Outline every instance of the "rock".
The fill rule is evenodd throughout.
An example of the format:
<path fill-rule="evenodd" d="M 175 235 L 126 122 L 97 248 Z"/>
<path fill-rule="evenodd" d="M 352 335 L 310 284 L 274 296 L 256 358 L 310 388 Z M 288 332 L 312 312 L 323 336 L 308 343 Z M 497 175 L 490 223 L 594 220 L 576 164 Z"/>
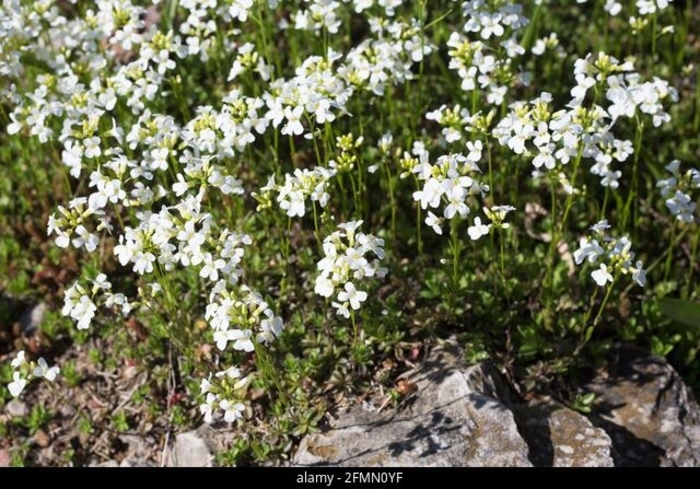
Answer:
<path fill-rule="evenodd" d="M 40 329 L 47 308 L 46 304 L 42 302 L 31 307 L 25 310 L 21 316 L 19 321 L 24 334 L 31 335 Z"/>
<path fill-rule="evenodd" d="M 585 416 L 550 399 L 543 399 L 518 408 L 516 414 L 522 433 L 530 448 L 530 459 L 535 466 L 571 467 L 613 467 L 612 440 L 602 429 L 595 427 Z"/>
<path fill-rule="evenodd" d="M 118 438 L 127 448 L 126 452 L 118 465 L 121 467 L 148 467 L 157 466 L 157 464 L 151 460 L 152 449 L 149 447 L 153 444 L 153 440 L 147 437 L 132 435 L 122 435 Z"/>
<path fill-rule="evenodd" d="M 520 435 L 512 413 L 502 400 L 508 398 L 507 388 L 496 369 L 485 362 L 468 368 L 462 365 L 460 348 L 451 342 L 433 350 L 416 379 L 411 379 L 417 388 L 414 400 L 403 409 L 391 412 L 368 412 L 358 406 L 341 415 L 333 428 L 328 433 L 306 435 L 292 461 L 297 465 L 380 466 L 530 466 L 527 444 Z"/>
<path fill-rule="evenodd" d="M 113 460 L 109 460 L 107 461 L 92 465 L 89 466 L 91 467 L 119 467 L 119 463 L 117 461 Z"/>
<path fill-rule="evenodd" d="M 200 432 L 202 430 L 195 430 L 183 433 L 177 435 L 169 458 L 168 465 L 172 467 L 211 467 L 213 464 L 213 456 L 205 439 Z"/>
<path fill-rule="evenodd" d="M 593 423 L 607 432 L 613 443 L 615 465 L 678 466 L 700 466 L 700 409 L 690 390 L 682 381 L 677 373 L 665 360 L 631 348 L 620 347 L 615 350 L 615 357 L 608 368 L 602 370 L 586 388 L 595 394 Z"/>
<path fill-rule="evenodd" d="M 158 465 L 151 460 L 135 457 L 131 457 L 123 460 L 119 465 L 119 467 L 157 467 Z"/>
<path fill-rule="evenodd" d="M 5 407 L 6 412 L 13 417 L 23 417 L 29 412 L 25 403 L 17 399 L 12 399 L 14 400 L 9 401 Z"/>

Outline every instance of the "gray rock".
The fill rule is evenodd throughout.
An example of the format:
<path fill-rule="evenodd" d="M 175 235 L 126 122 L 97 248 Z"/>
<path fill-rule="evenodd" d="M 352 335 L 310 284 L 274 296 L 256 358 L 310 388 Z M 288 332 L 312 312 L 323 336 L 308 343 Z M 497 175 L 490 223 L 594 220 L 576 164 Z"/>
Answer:
<path fill-rule="evenodd" d="M 120 466 L 118 462 L 114 460 L 110 460 L 103 462 L 92 465 L 89 466 L 91 467 L 113 467 L 115 468 Z"/>
<path fill-rule="evenodd" d="M 368 412 L 358 406 L 340 416 L 334 428 L 327 433 L 307 435 L 302 441 L 292 461 L 297 465 L 377 466 L 531 466 L 528 456 L 528 447 L 518 431 L 512 412 L 501 399 L 507 398 L 507 388 L 496 369 L 487 364 L 480 364 L 466 368 L 462 365 L 460 348 L 449 342 L 432 352 L 416 379 L 411 379 L 417 386 L 416 398 L 402 409 L 382 412 Z"/>
<path fill-rule="evenodd" d="M 14 400 L 9 401 L 5 407 L 6 412 L 10 415 L 14 417 L 24 417 L 28 412 L 27 405 L 23 402 L 17 399 L 12 399 Z"/>
<path fill-rule="evenodd" d="M 158 466 L 150 457 L 152 453 L 151 447 L 154 443 L 153 439 L 147 436 L 126 435 L 122 435 L 119 437 L 121 442 L 125 444 L 128 448 L 124 457 L 119 464 L 120 467 L 147 467 Z"/>
<path fill-rule="evenodd" d="M 663 359 L 629 348 L 619 348 L 614 351 L 616 357 L 608 368 L 600 372 L 586 389 L 596 394 L 594 415 L 590 420 L 607 432 L 613 442 L 615 465 L 688 466 L 700 466 L 700 409 L 691 392 L 673 368 Z"/>
<path fill-rule="evenodd" d="M 211 467 L 213 464 L 213 456 L 205 439 L 202 435 L 199 430 L 188 431 L 177 435 L 167 464 L 172 467 Z"/>
<path fill-rule="evenodd" d="M 152 461 L 147 459 L 139 458 L 135 457 L 131 457 L 123 460 L 118 466 L 124 468 L 135 467 L 157 467 L 158 465 Z"/>
<path fill-rule="evenodd" d="M 543 399 L 518 408 L 516 414 L 521 431 L 530 448 L 530 459 L 535 466 L 572 467 L 612 467 L 614 464 L 612 456 L 612 440 L 602 429 L 595 427 L 585 416 L 554 401 L 547 399 Z"/>
<path fill-rule="evenodd" d="M 33 334 L 40 329 L 47 307 L 47 306 L 44 302 L 32 306 L 25 310 L 21 316 L 19 321 L 23 332 L 29 335 Z"/>

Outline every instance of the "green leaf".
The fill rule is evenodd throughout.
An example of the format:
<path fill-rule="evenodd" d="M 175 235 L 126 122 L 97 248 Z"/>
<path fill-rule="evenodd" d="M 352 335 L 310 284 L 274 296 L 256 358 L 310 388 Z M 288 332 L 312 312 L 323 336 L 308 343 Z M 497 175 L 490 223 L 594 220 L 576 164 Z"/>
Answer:
<path fill-rule="evenodd" d="M 695 329 L 700 330 L 700 304 L 686 300 L 670 298 L 661 298 L 658 302 L 659 307 L 663 314 L 676 321 L 682 323 Z"/>

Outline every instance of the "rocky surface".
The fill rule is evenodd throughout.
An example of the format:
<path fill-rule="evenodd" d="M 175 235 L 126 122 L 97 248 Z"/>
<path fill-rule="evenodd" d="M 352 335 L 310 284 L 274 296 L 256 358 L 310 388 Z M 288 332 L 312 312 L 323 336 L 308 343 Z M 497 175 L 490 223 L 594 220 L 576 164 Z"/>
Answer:
<path fill-rule="evenodd" d="M 618 348 L 609 365 L 599 371 L 583 391 L 596 393 L 593 411 L 585 415 L 547 397 L 526 403 L 514 401 L 500 373 L 487 362 L 465 367 L 455 343 L 446 343 L 432 352 L 420 370 L 410 381 L 416 384 L 416 392 L 396 408 L 380 411 L 357 406 L 339 415 L 329 432 L 305 436 L 293 460 L 294 465 L 373 466 L 636 466 L 700 466 L 700 410 L 692 395 L 673 368 L 662 359 L 634 350 Z"/>
<path fill-rule="evenodd" d="M 160 465 L 153 460 L 153 449 L 152 451 L 153 440 L 148 437 L 124 434 L 120 436 L 119 441 L 124 447 L 124 451 L 120 453 L 118 460 L 109 460 L 90 463 L 89 466 L 96 467 L 156 467 Z"/>
<path fill-rule="evenodd" d="M 213 465 L 214 457 L 205 438 L 202 434 L 200 429 L 178 434 L 171 450 L 168 462 L 168 466 L 173 467 L 210 467 Z"/>
<path fill-rule="evenodd" d="M 608 368 L 600 372 L 586 388 L 596 394 L 595 409 L 591 421 L 607 432 L 612 441 L 615 465 L 626 466 L 700 466 L 700 409 L 688 387 L 684 384 L 675 370 L 664 360 L 641 351 L 628 348 L 619 348 Z"/>
<path fill-rule="evenodd" d="M 404 466 L 596 466 L 700 466 L 700 408 L 687 387 L 668 363 L 645 352 L 622 347 L 616 348 L 608 364 L 582 385 L 581 392 L 596 394 L 590 414 L 580 413 L 552 398 L 540 398 L 525 402 L 513 395 L 499 371 L 488 362 L 467 366 L 462 359 L 462 350 L 454 341 L 448 341 L 434 348 L 419 367 L 401 381 L 411 386 L 397 404 L 376 405 L 366 402 L 338 415 L 327 432 L 305 436 L 291 462 L 298 466 L 354 466 L 377 467 Z M 232 444 L 235 431 L 204 425 L 195 430 L 171 436 L 166 451 L 149 437 L 119 436 L 123 447 L 117 460 L 97 461 L 101 467 L 167 466 L 172 467 L 209 467 L 215 465 L 215 454 Z M 27 408 L 19 401 L 6 405 L 6 416 L 21 413 Z M 9 453 L 0 446 L 0 466 L 9 464 Z M 41 439 L 33 440 L 41 447 Z"/>
<path fill-rule="evenodd" d="M 570 467 L 611 467 L 615 464 L 611 452 L 612 446 L 611 440 L 604 430 L 595 427 L 585 416 L 550 399 L 543 399 L 515 409 L 522 435 L 530 447 L 530 459 L 535 466 Z"/>
<path fill-rule="evenodd" d="M 20 325 L 24 334 L 29 335 L 35 334 L 40 329 L 48 308 L 47 304 L 42 302 L 31 306 L 24 310 L 24 311 L 20 318 Z"/>
<path fill-rule="evenodd" d="M 203 426 L 199 429 L 177 434 L 165 453 L 159 454 L 160 463 L 153 461 L 153 451 L 150 447 L 151 441 L 138 436 L 130 435 L 124 435 L 119 438 L 127 446 L 126 450 L 120 460 L 108 460 L 90 465 L 96 467 L 148 467 L 159 466 L 163 463 L 168 467 L 212 467 L 214 463 L 214 458 L 216 439 L 225 438 L 207 426 Z"/>
<path fill-rule="evenodd" d="M 520 435 L 512 412 L 501 399 L 507 398 L 507 390 L 496 371 L 487 364 L 479 364 L 468 368 L 461 365 L 459 350 L 449 343 L 434 350 L 415 379 L 411 379 L 417 388 L 412 399 L 407 399 L 403 407 L 382 412 L 370 411 L 358 406 L 341 416 L 333 430 L 323 434 L 313 434 L 304 438 L 292 462 L 298 465 L 375 466 L 529 466 L 528 446 Z"/>

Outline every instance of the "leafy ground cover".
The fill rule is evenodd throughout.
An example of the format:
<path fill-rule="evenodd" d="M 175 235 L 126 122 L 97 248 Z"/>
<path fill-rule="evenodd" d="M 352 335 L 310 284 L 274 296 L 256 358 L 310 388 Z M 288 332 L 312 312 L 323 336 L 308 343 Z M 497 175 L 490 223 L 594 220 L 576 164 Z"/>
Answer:
<path fill-rule="evenodd" d="M 15 465 L 83 465 L 124 456 L 126 435 L 146 438 L 153 462 L 158 464 L 172 435 L 205 422 L 228 427 L 232 436 L 218 458 L 221 465 L 284 464 L 303 435 L 323 427 L 329 413 L 360 400 L 390 409 L 411 391 L 400 375 L 417 366 L 435 339 L 456 335 L 469 361 L 494 360 L 523 399 L 546 393 L 585 412 L 593 398 L 577 386 L 615 342 L 627 342 L 668 358 L 690 384 L 698 388 L 698 196 L 700 192 L 700 41 L 695 30 L 700 12 L 691 2 L 657 0 L 568 2 L 341 0 L 19 1 L 5 0 L 0 8 L 1 120 L 0 155 L 0 460 Z"/>

